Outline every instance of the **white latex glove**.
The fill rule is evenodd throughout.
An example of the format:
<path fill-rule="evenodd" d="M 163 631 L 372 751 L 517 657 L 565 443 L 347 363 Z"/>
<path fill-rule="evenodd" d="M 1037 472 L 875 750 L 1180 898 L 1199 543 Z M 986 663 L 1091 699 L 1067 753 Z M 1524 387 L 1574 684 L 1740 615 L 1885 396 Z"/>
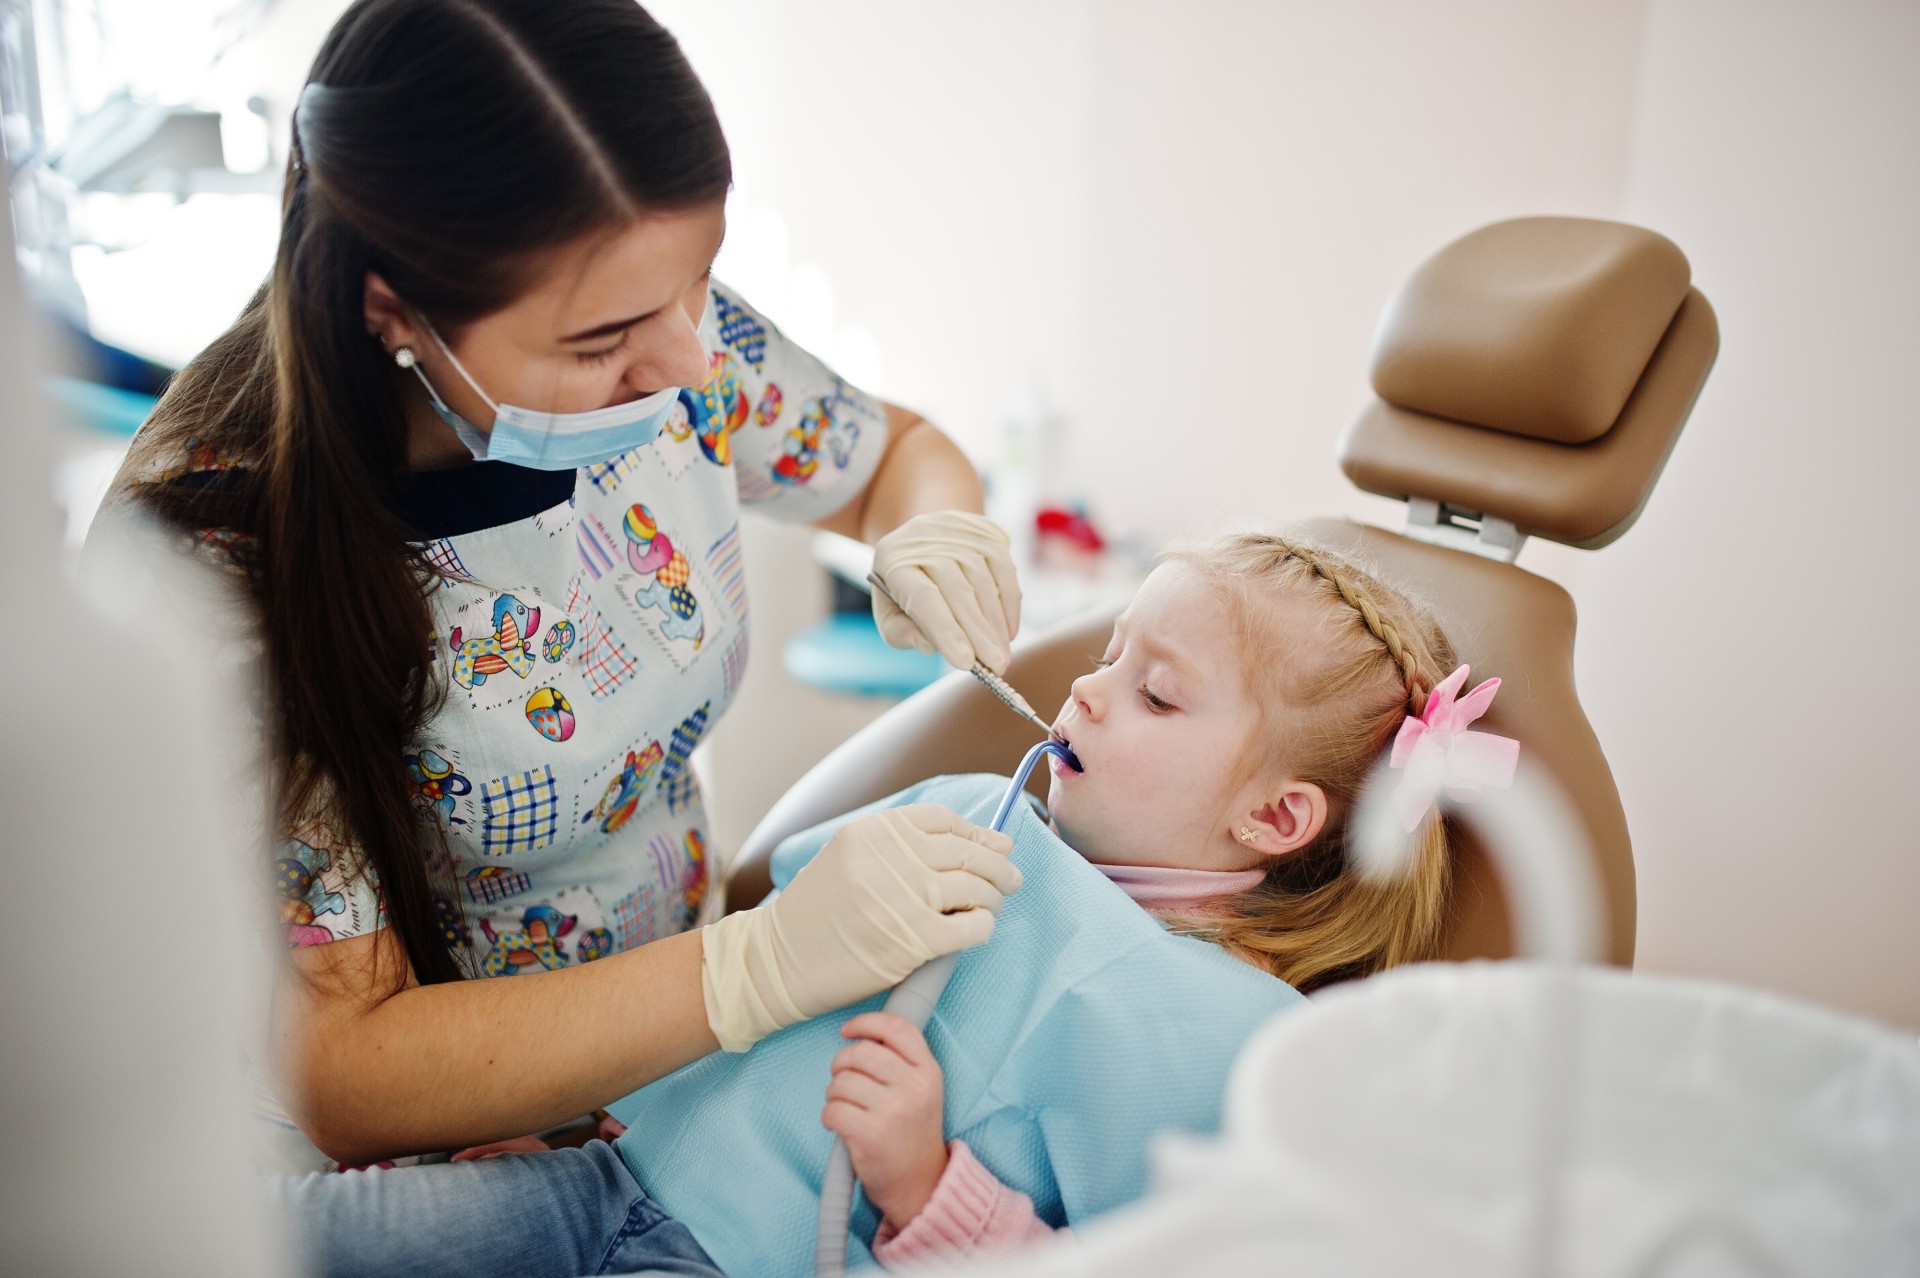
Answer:
<path fill-rule="evenodd" d="M 703 929 L 702 987 L 709 1024 L 724 1051 L 744 1051 L 770 1032 L 890 988 L 932 958 L 977 944 L 990 937 L 1004 896 L 1019 888 L 1022 876 L 1005 854 L 1013 847 L 1009 836 L 976 826 L 940 805 L 920 804 L 870 814 L 843 825 L 779 895 L 757 908 L 723 917 Z"/>
<path fill-rule="evenodd" d="M 968 671 L 976 659 L 996 673 L 1004 671 L 1011 657 L 1010 642 L 1018 628 L 1021 594 L 1006 532 L 984 516 L 960 511 L 939 511 L 913 517 L 875 542 L 873 571 L 900 602 L 898 607 L 876 590 L 873 597 L 874 616 L 883 637 L 892 646 L 939 653 L 950 665 Z"/>

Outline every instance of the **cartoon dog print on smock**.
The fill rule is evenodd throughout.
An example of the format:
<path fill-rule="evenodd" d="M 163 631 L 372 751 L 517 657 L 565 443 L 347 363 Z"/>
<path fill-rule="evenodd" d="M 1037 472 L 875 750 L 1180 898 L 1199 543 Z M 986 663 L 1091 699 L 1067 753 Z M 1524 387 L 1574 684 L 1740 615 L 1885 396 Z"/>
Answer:
<path fill-rule="evenodd" d="M 443 580 L 433 593 L 436 674 L 448 692 L 443 707 L 405 759 L 416 811 L 443 836 L 447 854 L 432 867 L 457 898 L 439 903 L 443 927 L 487 976 L 572 967 L 692 926 L 712 910 L 708 825 L 689 757 L 734 697 L 748 659 L 748 609 L 738 523 L 742 506 L 790 522 L 811 522 L 837 509 L 867 482 L 886 443 L 883 405 L 843 382 L 717 282 L 701 330 L 710 358 L 706 383 L 683 391 L 661 436 L 651 444 L 576 473 L 571 499 L 515 522 L 439 539 L 428 550 Z M 350 935 L 368 925 L 305 895 L 286 912 L 300 917 L 298 943 Z"/>

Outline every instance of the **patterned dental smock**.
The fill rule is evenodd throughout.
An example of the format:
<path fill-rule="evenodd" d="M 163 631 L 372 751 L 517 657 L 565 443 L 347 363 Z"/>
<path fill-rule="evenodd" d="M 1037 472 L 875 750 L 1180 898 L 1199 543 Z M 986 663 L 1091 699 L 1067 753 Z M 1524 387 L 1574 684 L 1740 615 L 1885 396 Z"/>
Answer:
<path fill-rule="evenodd" d="M 433 591 L 434 660 L 446 701 L 404 760 L 421 823 L 441 830 L 448 859 L 431 867 L 453 895 L 435 902 L 448 935 L 483 977 L 574 967 L 697 925 L 716 909 L 708 826 L 688 757 L 733 699 L 748 660 L 749 622 L 739 523 L 743 506 L 788 522 L 817 521 L 863 489 L 887 443 L 883 404 L 844 382 L 716 281 L 700 331 L 711 359 L 706 383 L 683 393 L 660 438 L 607 462 L 560 474 L 491 463 L 413 476 L 403 515 L 424 534 L 441 579 Z M 323 820 L 288 829 L 277 868 L 280 914 L 289 946 L 321 945 L 381 927 L 378 886 Z M 422 838 L 437 858 L 441 838 Z"/>

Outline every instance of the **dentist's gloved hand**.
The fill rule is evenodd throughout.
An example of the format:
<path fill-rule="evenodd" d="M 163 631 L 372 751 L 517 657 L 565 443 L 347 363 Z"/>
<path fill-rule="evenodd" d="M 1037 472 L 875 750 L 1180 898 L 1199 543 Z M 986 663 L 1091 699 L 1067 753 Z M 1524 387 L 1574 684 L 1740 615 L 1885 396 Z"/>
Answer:
<path fill-rule="evenodd" d="M 1010 641 L 1018 629 L 1021 594 L 1006 532 L 982 515 L 948 510 L 914 516 L 876 542 L 873 569 L 899 601 L 899 608 L 876 590 L 873 599 L 874 616 L 883 637 L 892 646 L 939 653 L 949 664 L 966 671 L 977 660 L 998 674 L 1010 662 Z"/>
<path fill-rule="evenodd" d="M 778 896 L 757 908 L 726 916 L 703 929 L 702 984 L 709 1025 L 724 1051 L 743 1051 L 774 1030 L 859 1000 L 893 986 L 930 959 L 980 943 L 990 936 L 1004 896 L 1018 889 L 1022 876 L 1006 855 L 1013 847 L 1009 836 L 976 826 L 940 805 L 920 804 L 870 814 L 844 824 Z"/>

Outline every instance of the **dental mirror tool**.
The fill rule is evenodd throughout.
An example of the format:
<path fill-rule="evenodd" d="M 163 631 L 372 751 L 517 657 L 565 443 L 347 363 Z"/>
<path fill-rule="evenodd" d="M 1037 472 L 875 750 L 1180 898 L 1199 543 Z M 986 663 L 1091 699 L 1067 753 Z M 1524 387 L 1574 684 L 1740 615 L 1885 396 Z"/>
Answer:
<path fill-rule="evenodd" d="M 814 1272 L 817 1278 L 840 1278 L 846 1271 L 850 1224 L 856 1178 L 852 1167 L 850 1151 L 844 1140 L 836 1135 L 823 1181 L 816 1235 Z M 952 953 L 933 959 L 910 974 L 892 990 L 881 1010 L 901 1017 L 923 1031 L 949 980 L 960 954 Z M 1030 749 L 1022 759 L 989 825 L 994 832 L 1003 831 L 1032 771 L 1043 756 L 1053 755 L 1077 771 L 1083 770 L 1067 745 L 1050 736 Z M 976 675 L 986 668 L 975 664 Z"/>
<path fill-rule="evenodd" d="M 970 672 L 1012 710 L 1037 726 L 1050 738 L 1054 736 L 1052 726 L 1037 713 L 1017 690 L 1001 676 L 976 659 Z M 876 573 L 868 572 L 867 579 L 870 585 L 912 621 L 912 616 Z M 1064 759 L 1077 771 L 1081 770 L 1070 753 Z"/>

